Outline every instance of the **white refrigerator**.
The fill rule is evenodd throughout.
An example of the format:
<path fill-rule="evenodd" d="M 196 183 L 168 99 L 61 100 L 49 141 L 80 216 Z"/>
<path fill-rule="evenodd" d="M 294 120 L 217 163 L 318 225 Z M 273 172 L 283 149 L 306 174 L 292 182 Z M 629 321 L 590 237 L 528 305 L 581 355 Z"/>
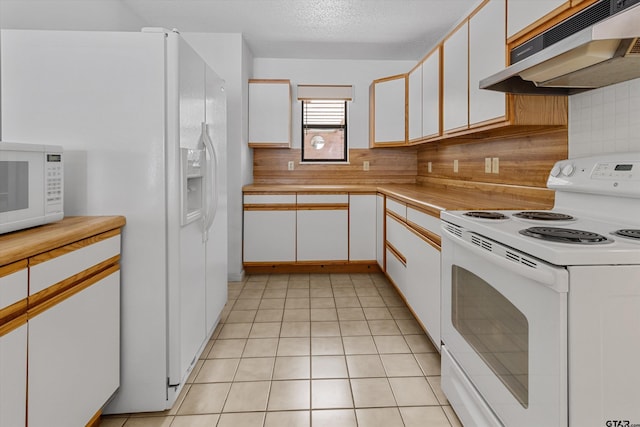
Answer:
<path fill-rule="evenodd" d="M 103 412 L 116 413 L 164 410 L 171 407 L 219 320 L 227 295 L 226 99 L 223 82 L 177 32 L 152 27 L 138 32 L 94 32 L 3 30 L 0 38 L 2 135 L 5 141 L 57 144 L 64 148 L 65 174 L 65 215 L 125 215 L 127 223 L 122 235 L 121 284 L 121 386 Z"/>

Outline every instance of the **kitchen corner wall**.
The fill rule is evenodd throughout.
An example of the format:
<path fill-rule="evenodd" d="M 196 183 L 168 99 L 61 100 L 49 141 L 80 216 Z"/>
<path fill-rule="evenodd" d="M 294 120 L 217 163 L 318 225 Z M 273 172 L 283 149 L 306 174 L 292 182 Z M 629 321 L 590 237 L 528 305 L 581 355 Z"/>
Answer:
<path fill-rule="evenodd" d="M 612 152 L 640 151 L 640 79 L 633 80 L 569 96 L 569 157 L 573 158 Z"/>

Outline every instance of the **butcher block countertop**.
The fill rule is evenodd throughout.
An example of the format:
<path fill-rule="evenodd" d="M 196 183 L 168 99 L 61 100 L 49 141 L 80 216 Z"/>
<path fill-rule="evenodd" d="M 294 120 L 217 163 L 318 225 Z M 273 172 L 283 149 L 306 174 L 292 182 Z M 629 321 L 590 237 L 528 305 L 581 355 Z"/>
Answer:
<path fill-rule="evenodd" d="M 409 204 L 427 212 L 437 218 L 442 210 L 464 210 L 547 209 L 551 208 L 553 203 L 533 197 L 529 197 L 530 193 L 536 193 L 537 189 L 524 188 L 521 194 L 511 186 L 505 186 L 503 192 L 499 191 L 500 187 L 493 186 L 492 191 L 486 191 L 482 188 L 471 185 L 465 186 L 450 187 L 445 185 L 429 186 L 414 184 L 345 185 L 284 185 L 253 184 L 243 187 L 243 192 L 256 194 L 313 192 L 322 193 L 340 192 L 357 193 L 366 193 L 379 192 Z M 539 191 L 549 192 L 545 188 Z"/>
<path fill-rule="evenodd" d="M 10 264 L 53 249 L 105 232 L 123 227 L 126 221 L 124 216 L 79 216 L 75 217 L 66 217 L 62 220 L 53 223 L 0 235 L 0 266 Z"/>

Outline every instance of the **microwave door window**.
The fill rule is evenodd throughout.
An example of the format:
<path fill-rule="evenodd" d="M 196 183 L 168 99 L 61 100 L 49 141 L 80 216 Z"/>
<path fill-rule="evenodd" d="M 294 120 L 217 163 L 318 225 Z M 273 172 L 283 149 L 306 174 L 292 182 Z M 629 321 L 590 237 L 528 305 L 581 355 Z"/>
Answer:
<path fill-rule="evenodd" d="M 529 356 L 528 343 L 529 326 L 525 315 L 497 290 L 481 278 L 460 266 L 452 266 L 452 322 L 454 327 L 525 409 L 529 402 L 528 360 Z"/>
<path fill-rule="evenodd" d="M 0 161 L 0 213 L 10 212 L 29 208 L 29 163 L 26 161 Z"/>

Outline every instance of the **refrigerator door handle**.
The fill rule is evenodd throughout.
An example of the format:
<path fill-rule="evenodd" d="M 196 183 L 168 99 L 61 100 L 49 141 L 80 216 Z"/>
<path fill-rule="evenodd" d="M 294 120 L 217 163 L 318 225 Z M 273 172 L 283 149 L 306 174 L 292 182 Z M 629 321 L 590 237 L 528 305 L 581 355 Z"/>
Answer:
<path fill-rule="evenodd" d="M 203 122 L 202 125 L 202 140 L 207 151 L 212 161 L 207 163 L 206 176 L 207 176 L 206 187 L 206 205 L 207 207 L 205 215 L 203 237 L 205 241 L 208 239 L 208 234 L 217 213 L 218 197 L 218 192 L 216 174 L 218 167 L 218 161 L 215 147 L 209 135 L 207 123 Z"/>

